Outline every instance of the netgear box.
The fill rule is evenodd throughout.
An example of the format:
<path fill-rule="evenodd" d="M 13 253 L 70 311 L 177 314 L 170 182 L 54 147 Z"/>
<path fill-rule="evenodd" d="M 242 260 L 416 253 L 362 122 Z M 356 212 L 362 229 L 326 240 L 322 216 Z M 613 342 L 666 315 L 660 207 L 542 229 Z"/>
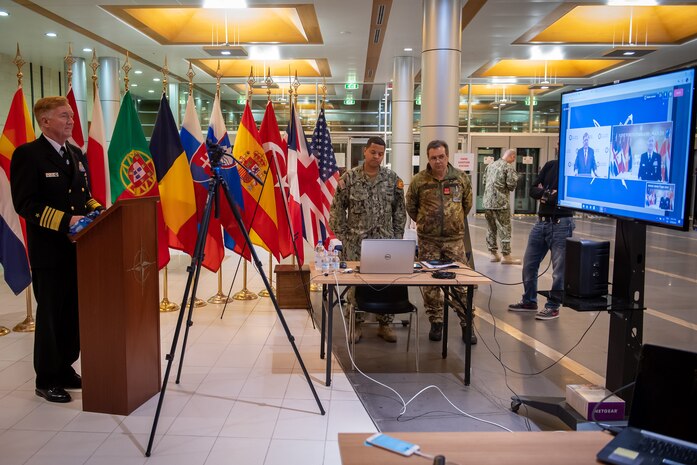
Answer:
<path fill-rule="evenodd" d="M 566 386 L 566 402 L 575 410 L 588 420 L 592 420 L 592 412 L 596 405 L 603 399 L 611 393 L 603 387 L 590 384 L 572 384 Z M 596 409 L 595 416 L 595 420 L 624 420 L 625 414 L 625 404 L 624 400 L 614 395 L 607 399 Z"/>

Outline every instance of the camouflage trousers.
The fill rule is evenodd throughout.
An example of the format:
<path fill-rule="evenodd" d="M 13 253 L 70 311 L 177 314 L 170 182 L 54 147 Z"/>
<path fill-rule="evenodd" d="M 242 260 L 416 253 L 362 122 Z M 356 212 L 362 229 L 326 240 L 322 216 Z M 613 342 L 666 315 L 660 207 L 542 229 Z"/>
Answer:
<path fill-rule="evenodd" d="M 418 255 L 419 260 L 451 260 L 466 263 L 465 252 L 463 239 L 451 240 L 435 240 L 425 239 L 420 237 L 418 243 L 419 250 Z M 434 286 L 423 286 L 422 291 L 424 300 L 424 304 L 428 318 L 431 323 L 443 323 L 443 312 L 444 300 L 443 293 L 440 287 Z M 465 327 L 466 319 L 464 308 L 460 303 L 466 304 L 467 292 L 465 286 L 454 286 L 450 288 L 450 299 L 453 308 L 460 319 L 460 324 Z"/>
<path fill-rule="evenodd" d="M 497 252 L 497 234 L 501 244 L 501 252 L 505 255 L 509 255 L 511 252 L 510 240 L 511 242 L 511 217 L 510 208 L 504 209 L 489 209 L 485 210 L 485 216 L 487 223 L 487 228 L 486 243 L 488 250 L 492 253 Z"/>

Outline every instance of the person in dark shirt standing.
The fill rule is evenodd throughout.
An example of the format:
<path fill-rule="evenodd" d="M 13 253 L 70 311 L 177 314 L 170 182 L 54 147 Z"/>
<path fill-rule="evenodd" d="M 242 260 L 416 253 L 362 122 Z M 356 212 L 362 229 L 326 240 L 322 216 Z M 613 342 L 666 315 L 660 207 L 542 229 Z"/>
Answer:
<path fill-rule="evenodd" d="M 73 113 L 66 97 L 46 97 L 38 100 L 34 107 L 34 114 L 43 134 L 34 141 L 21 145 L 14 151 L 11 161 L 11 190 L 14 209 L 26 220 L 27 245 L 32 274 L 32 284 L 37 303 L 34 345 L 35 393 L 51 402 L 68 402 L 72 399 L 66 389 L 81 389 L 81 379 L 71 365 L 78 359 L 80 347 L 79 336 L 76 246 L 69 240 L 68 232 L 86 214 L 103 208 L 90 194 L 88 186 L 86 159 L 79 148 L 67 142 L 73 130 Z"/>
<path fill-rule="evenodd" d="M 509 311 L 522 312 L 536 312 L 536 319 L 547 320 L 558 318 L 564 286 L 565 252 L 567 238 L 572 236 L 575 225 L 572 211 L 568 209 L 557 206 L 557 199 L 559 164 L 559 160 L 551 160 L 545 164 L 532 184 L 529 194 L 534 199 L 539 200 L 538 219 L 530 232 L 524 257 L 522 275 L 523 279 L 524 291 L 521 302 L 509 305 Z M 553 280 L 550 297 L 542 310 L 538 311 L 537 298 L 539 266 L 549 250 L 551 252 Z"/>

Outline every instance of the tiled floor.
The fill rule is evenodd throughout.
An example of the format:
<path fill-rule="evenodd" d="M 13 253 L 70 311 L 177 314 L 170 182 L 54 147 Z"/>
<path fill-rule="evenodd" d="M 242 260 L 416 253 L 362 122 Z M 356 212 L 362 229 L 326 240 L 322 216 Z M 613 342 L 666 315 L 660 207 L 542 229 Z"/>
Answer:
<path fill-rule="evenodd" d="M 336 360 L 348 367 L 343 348 L 337 348 L 331 388 L 324 387 L 324 361 L 319 358 L 319 333 L 304 310 L 283 312 L 327 415 L 321 416 L 276 313 L 267 298 L 251 301 L 230 303 L 222 320 L 220 304 L 195 309 L 180 385 L 170 380 L 151 458 L 144 458 L 157 400 L 153 398 L 127 417 L 81 412 L 80 392 L 74 392 L 75 402 L 61 405 L 47 403 L 33 394 L 32 333 L 13 333 L 0 338 L 0 464 L 188 464 L 339 464 L 337 432 L 376 431 L 374 421 L 386 430 L 493 430 L 479 422 L 461 419 L 442 399 L 425 395 L 412 403 L 407 415 L 397 418 L 400 406 L 395 396 L 369 382 L 351 383 Z M 481 341 L 473 350 L 472 386 L 462 389 L 461 344 L 452 330 L 447 361 L 440 360 L 427 338 L 428 324 L 421 324 L 421 373 L 413 373 L 413 352 L 405 353 L 406 328 L 397 327 L 399 343 L 389 345 L 375 338 L 371 327 L 357 348 L 359 367 L 394 386 L 407 398 L 429 383 L 452 387 L 452 398 L 460 408 L 517 430 L 526 429 L 525 419 L 509 413 L 511 388 L 520 394 L 563 395 L 564 385 L 574 382 L 604 383 L 608 340 L 608 313 L 562 311 L 560 319 L 541 323 L 531 315 L 508 312 L 507 305 L 520 299 L 521 285 L 481 287 L 474 296 L 477 309 L 475 324 Z M 694 287 L 697 282 L 697 233 L 648 228 L 646 262 L 646 311 L 644 317 L 644 341 L 697 351 L 697 316 L 694 303 Z M 469 223 L 478 270 L 502 282 L 519 282 L 521 267 L 489 263 L 484 241 L 486 225 L 481 217 Z M 26 296 L 13 296 L 4 283 L 0 283 L 0 325 L 11 327 L 24 318 Z M 606 219 L 577 219 L 576 237 L 614 242 L 614 222 Z M 169 266 L 169 299 L 175 301 L 181 299 L 188 259 L 178 255 Z M 534 216 L 514 219 L 512 253 L 521 257 Z M 170 349 L 177 313 L 161 314 L 162 358 Z M 241 287 L 241 271 L 233 282 L 238 259 L 231 257 L 224 262 L 224 285 L 234 282 L 234 291 Z M 216 292 L 217 276 L 203 270 L 198 295 L 206 298 Z M 507 366 L 529 374 L 559 362 L 538 376 L 524 376 L 504 371 L 495 356 L 499 350 Z M 262 282 L 250 268 L 250 290 L 260 291 Z M 540 289 L 550 284 L 549 272 L 540 278 Z M 315 305 L 319 303 L 318 294 L 313 294 Z M 265 268 L 269 259 L 262 257 Z"/>
<path fill-rule="evenodd" d="M 265 464 L 340 464 L 337 432 L 377 430 L 340 367 L 335 366 L 332 387 L 323 386 L 325 362 L 319 358 L 319 331 L 313 327 L 306 311 L 284 310 L 285 318 L 326 413 L 322 416 L 275 311 L 268 298 L 248 302 L 231 302 L 221 320 L 222 304 L 196 308 L 185 354 L 181 384 L 174 384 L 177 364 L 173 366 L 151 458 L 144 456 L 158 398 L 153 398 L 127 417 L 81 412 L 80 391 L 72 392 L 74 401 L 67 404 L 50 404 L 35 396 L 32 362 L 33 333 L 12 333 L 0 339 L 0 465 L 77 464 L 121 465 L 128 464 Z M 22 319 L 25 296 L 14 297 L 3 289 L 0 299 L 13 309 L 0 313 L 0 324 L 10 327 Z M 169 351 L 178 312 L 161 314 L 162 356 Z M 181 289 L 187 260 L 179 257 L 169 266 L 170 300 L 176 300 L 171 289 Z M 216 275 L 203 271 L 199 295 L 209 296 L 215 293 Z M 231 256 L 224 265 L 225 281 L 232 278 L 237 260 Z M 261 281 L 257 278 L 248 287 L 258 290 Z"/>

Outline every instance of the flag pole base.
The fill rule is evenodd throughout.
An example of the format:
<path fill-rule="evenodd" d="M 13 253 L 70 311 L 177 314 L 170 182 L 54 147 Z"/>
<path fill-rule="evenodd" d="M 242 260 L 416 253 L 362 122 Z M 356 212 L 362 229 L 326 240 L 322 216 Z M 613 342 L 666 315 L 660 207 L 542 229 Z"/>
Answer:
<path fill-rule="evenodd" d="M 189 304 L 190 304 L 193 299 L 193 304 L 195 308 L 198 308 L 206 306 L 208 304 L 202 299 L 198 298 L 197 298 L 190 299 Z"/>
<path fill-rule="evenodd" d="M 258 296 L 263 297 L 269 297 L 270 295 L 268 290 L 266 289 L 264 289 L 258 292 Z M 276 288 L 273 286 L 271 286 L 271 290 L 275 293 L 276 292 Z"/>
<path fill-rule="evenodd" d="M 236 300 L 253 300 L 258 298 L 258 295 L 250 291 L 245 287 L 243 289 L 233 295 L 233 299 Z"/>
<path fill-rule="evenodd" d="M 310 291 L 313 292 L 321 292 L 322 290 L 322 285 L 315 283 L 311 283 L 310 286 Z"/>
<path fill-rule="evenodd" d="M 160 312 L 171 312 L 179 310 L 179 305 L 171 301 L 166 297 L 165 296 L 160 303 L 159 308 Z"/>
<path fill-rule="evenodd" d="M 0 327 L 0 337 L 3 336 L 4 336 L 10 333 L 10 331 L 7 327 L 1 326 Z"/>
<path fill-rule="evenodd" d="M 218 293 L 208 299 L 208 303 L 215 304 L 222 304 L 227 303 L 232 301 L 233 299 L 228 297 L 224 294 L 222 292 L 218 292 Z"/>
<path fill-rule="evenodd" d="M 17 324 L 13 329 L 14 332 L 35 332 L 35 323 L 33 317 L 28 315 L 25 320 Z"/>

